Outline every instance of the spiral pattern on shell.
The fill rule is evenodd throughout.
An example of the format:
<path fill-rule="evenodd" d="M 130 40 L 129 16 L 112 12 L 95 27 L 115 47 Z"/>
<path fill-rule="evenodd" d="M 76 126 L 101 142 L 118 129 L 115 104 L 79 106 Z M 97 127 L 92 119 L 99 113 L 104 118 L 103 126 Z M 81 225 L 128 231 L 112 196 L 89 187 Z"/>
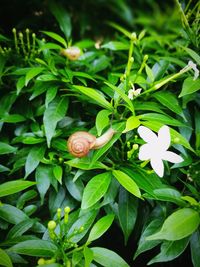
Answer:
<path fill-rule="evenodd" d="M 92 135 L 87 132 L 81 131 L 77 131 L 79 132 L 76 132 L 69 137 L 67 144 L 69 152 L 76 157 L 80 157 L 79 158 L 86 156 L 89 153 L 90 149 L 94 146 L 96 139 L 96 137 Z"/>

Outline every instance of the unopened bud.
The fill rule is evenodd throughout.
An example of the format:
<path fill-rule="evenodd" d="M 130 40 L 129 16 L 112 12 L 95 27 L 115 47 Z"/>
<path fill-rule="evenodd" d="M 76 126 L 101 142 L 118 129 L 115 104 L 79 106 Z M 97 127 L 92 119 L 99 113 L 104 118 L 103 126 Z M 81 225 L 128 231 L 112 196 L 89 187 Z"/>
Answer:
<path fill-rule="evenodd" d="M 48 222 L 48 229 L 50 230 L 54 230 L 56 227 L 56 222 L 52 220 Z"/>
<path fill-rule="evenodd" d="M 57 218 L 60 219 L 61 217 L 61 212 L 62 212 L 61 208 L 58 208 L 57 211 Z"/>
<path fill-rule="evenodd" d="M 180 142 L 180 138 L 176 137 L 175 139 L 174 137 L 174 143 L 176 143 L 176 144 Z"/>
<path fill-rule="evenodd" d="M 136 33 L 134 31 L 131 35 L 131 40 L 134 41 L 137 39 Z"/>
<path fill-rule="evenodd" d="M 37 263 L 39 265 L 44 265 L 46 262 L 44 258 L 40 258 Z"/>
<path fill-rule="evenodd" d="M 139 146 L 138 144 L 134 144 L 132 147 L 133 150 L 138 150 Z"/>

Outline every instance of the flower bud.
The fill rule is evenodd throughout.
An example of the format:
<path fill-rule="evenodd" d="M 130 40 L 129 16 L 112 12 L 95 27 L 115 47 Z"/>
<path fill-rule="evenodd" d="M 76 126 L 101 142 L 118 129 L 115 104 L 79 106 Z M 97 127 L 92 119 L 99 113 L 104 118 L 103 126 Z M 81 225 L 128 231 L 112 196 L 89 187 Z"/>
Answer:
<path fill-rule="evenodd" d="M 180 142 L 180 138 L 176 137 L 174 139 L 174 143 L 176 143 L 176 144 Z"/>
<path fill-rule="evenodd" d="M 56 222 L 52 220 L 48 222 L 48 229 L 50 230 L 54 230 L 56 227 Z"/>
<path fill-rule="evenodd" d="M 61 217 L 61 212 L 62 212 L 61 208 L 58 208 L 57 211 L 57 218 L 60 219 Z"/>
<path fill-rule="evenodd" d="M 37 263 L 39 265 L 44 265 L 46 262 L 44 258 L 40 258 Z"/>
<path fill-rule="evenodd" d="M 132 149 L 134 150 L 138 150 L 139 146 L 138 144 L 133 144 Z"/>

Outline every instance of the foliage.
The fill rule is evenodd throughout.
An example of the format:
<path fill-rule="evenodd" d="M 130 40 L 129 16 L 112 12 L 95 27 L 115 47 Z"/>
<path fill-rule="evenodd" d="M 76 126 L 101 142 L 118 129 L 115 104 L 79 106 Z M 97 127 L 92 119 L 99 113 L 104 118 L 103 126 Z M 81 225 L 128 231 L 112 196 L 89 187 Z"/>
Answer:
<path fill-rule="evenodd" d="M 150 253 L 152 248 L 161 247 L 157 255 L 151 254 L 147 264 L 171 261 L 181 255 L 190 245 L 192 263 L 194 267 L 200 266 L 199 251 L 200 196 L 199 192 L 200 186 L 200 135 L 199 108 L 200 104 L 198 68 L 200 67 L 199 48 L 199 1 L 195 4 L 190 0 L 187 5 L 176 1 L 173 6 L 156 4 L 156 1 L 141 1 L 135 11 L 128 1 L 110 1 L 97 1 L 95 8 L 90 1 L 80 5 L 80 10 L 93 9 L 97 11 L 110 10 L 111 16 L 104 15 L 101 35 L 98 20 L 93 29 L 98 28 L 97 34 L 91 29 L 88 35 L 87 28 L 94 14 L 84 11 L 77 22 L 76 0 L 71 5 L 48 0 L 48 7 L 54 19 L 54 25 L 48 24 L 35 34 L 32 30 L 12 29 L 13 37 L 0 35 L 0 88 L 1 92 L 0 107 L 0 149 L 2 181 L 0 187 L 0 225 L 1 233 L 0 266 L 33 266 L 42 265 L 51 267 L 68 266 L 86 267 L 105 266 L 132 266 L 138 259 L 142 253 Z M 165 170 L 163 178 L 158 177 L 149 164 L 149 159 L 141 163 L 138 156 L 145 142 L 138 132 L 138 127 L 144 126 L 158 134 L 163 125 L 169 125 L 171 140 L 171 150 L 181 155 L 184 161 L 173 164 L 164 161 Z M 87 131 L 99 138 L 110 126 L 116 131 L 112 139 L 99 149 L 93 150 L 84 158 L 74 158 L 67 149 L 67 140 L 71 134 L 77 131 Z M 115 251 L 106 242 L 101 246 L 105 231 L 109 234 L 114 226 L 123 237 L 126 249 L 130 242 L 138 245 L 136 249 L 130 248 L 132 260 L 124 258 L 123 252 Z M 149 6 L 154 16 L 143 9 L 145 5 Z M 71 48 L 78 53 L 75 57 L 69 53 Z M 80 27 L 77 33 L 77 26 L 80 22 Z M 109 238 L 115 240 L 115 235 Z"/>

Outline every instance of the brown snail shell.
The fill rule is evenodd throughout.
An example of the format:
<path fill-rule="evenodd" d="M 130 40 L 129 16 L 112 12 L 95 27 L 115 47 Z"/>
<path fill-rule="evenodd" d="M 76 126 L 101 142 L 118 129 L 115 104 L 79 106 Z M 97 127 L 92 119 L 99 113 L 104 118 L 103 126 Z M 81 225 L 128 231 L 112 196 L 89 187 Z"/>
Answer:
<path fill-rule="evenodd" d="M 69 60 L 73 61 L 77 60 L 80 56 L 81 54 L 81 50 L 77 47 L 73 46 L 75 47 L 71 46 L 73 47 L 69 47 L 66 49 L 62 49 L 61 51 L 61 55 L 66 56 Z"/>
<path fill-rule="evenodd" d="M 98 149 L 108 143 L 116 131 L 114 129 L 110 128 L 101 136 L 97 138 L 93 135 L 89 133 L 84 131 L 80 131 L 76 132 L 70 136 L 67 142 L 68 151 L 73 155 L 76 157 L 80 158 L 86 156 L 92 148 L 93 149 Z"/>
<path fill-rule="evenodd" d="M 90 149 L 94 146 L 96 139 L 96 137 L 89 133 L 84 131 L 78 131 L 71 135 L 68 140 L 67 145 L 69 152 L 76 157 L 80 157 L 79 158 L 86 156 L 89 153 Z"/>

